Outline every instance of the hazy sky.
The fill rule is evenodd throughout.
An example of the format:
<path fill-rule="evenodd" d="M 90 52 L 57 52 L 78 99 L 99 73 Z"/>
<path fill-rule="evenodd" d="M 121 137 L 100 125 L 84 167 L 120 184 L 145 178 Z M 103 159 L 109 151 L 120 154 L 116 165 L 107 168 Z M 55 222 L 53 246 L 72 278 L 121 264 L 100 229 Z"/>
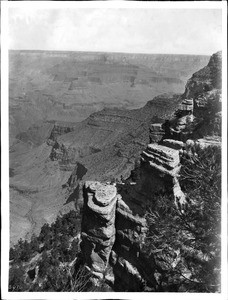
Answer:
<path fill-rule="evenodd" d="M 35 49 L 52 50 L 101 51 L 151 53 L 198 54 L 211 54 L 221 49 L 222 16 L 220 9 L 161 9 L 150 8 L 146 9 L 140 8 L 100 8 L 96 9 L 92 8 L 60 9 L 38 9 L 26 8 L 9 8 L 9 49 Z"/>

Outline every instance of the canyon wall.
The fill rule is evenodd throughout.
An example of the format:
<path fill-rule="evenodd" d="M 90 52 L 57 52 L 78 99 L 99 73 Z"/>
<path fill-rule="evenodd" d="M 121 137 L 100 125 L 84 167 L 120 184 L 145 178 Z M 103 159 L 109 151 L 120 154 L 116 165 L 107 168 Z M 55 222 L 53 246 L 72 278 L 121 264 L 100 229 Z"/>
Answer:
<path fill-rule="evenodd" d="M 140 163 L 136 166 L 128 180 L 111 184 L 95 182 L 87 182 L 84 186 L 84 204 L 82 228 L 82 239 L 81 246 L 85 264 L 91 272 L 93 281 L 98 285 L 101 279 L 111 286 L 114 291 L 155 291 L 158 284 L 157 276 L 166 270 L 157 263 L 152 251 L 145 251 L 144 247 L 148 226 L 146 218 L 147 208 L 153 206 L 153 201 L 160 195 L 168 193 L 181 213 L 187 208 L 187 200 L 179 181 L 182 156 L 191 156 L 191 151 L 197 147 L 202 149 L 209 146 L 221 146 L 221 91 L 219 83 L 219 78 L 221 71 L 221 53 L 213 55 L 207 67 L 195 73 L 187 83 L 185 92 L 173 118 L 161 123 L 151 123 L 149 131 L 150 143 L 140 156 Z"/>
<path fill-rule="evenodd" d="M 149 291 L 153 291 L 157 285 L 155 275 L 156 269 L 154 259 L 152 254 L 148 255 L 143 249 L 148 228 L 145 216 L 147 206 L 157 194 L 167 192 L 173 195 L 173 201 L 184 208 L 185 198 L 184 194 L 181 190 L 178 178 L 180 167 L 180 150 L 174 148 L 178 147 L 181 148 L 181 144 L 175 141 L 171 142 L 165 139 L 166 146 L 155 143 L 148 145 L 146 149 L 141 155 L 141 162 L 138 170 L 135 170 L 137 177 L 136 181 L 127 181 L 124 183 L 118 183 L 114 185 L 96 182 L 87 182 L 84 186 L 84 205 L 82 227 L 82 240 L 81 247 L 85 262 L 96 280 L 102 279 L 110 283 L 115 291 L 139 291 L 146 287 Z"/>

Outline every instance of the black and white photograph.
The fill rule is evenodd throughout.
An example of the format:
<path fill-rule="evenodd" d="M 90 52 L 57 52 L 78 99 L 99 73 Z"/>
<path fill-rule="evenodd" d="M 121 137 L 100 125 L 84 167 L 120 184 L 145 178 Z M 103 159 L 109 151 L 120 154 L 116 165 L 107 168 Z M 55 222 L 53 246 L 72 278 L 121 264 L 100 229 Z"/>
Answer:
<path fill-rule="evenodd" d="M 223 1 L 150 2 L 138 1 L 71 1 L 11 1 L 2 3 L 1 80 L 2 210 L 2 249 L 1 253 L 2 283 L 2 299 L 140 299 L 160 298 L 200 299 L 208 296 L 212 299 L 227 299 L 227 166 L 226 67 L 227 63 L 226 30 L 227 7 Z"/>

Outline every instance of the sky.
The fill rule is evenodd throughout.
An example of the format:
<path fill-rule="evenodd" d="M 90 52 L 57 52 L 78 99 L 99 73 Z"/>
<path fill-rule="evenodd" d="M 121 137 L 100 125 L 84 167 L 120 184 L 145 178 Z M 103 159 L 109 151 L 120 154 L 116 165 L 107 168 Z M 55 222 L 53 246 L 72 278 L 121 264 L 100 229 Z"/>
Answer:
<path fill-rule="evenodd" d="M 221 9 L 181 9 L 129 8 L 72 8 L 40 9 L 24 6 L 24 8 L 9 8 L 9 49 L 51 50 L 92 51 L 140 53 L 158 53 L 181 54 L 203 54 L 210 55 L 222 48 L 222 14 Z"/>

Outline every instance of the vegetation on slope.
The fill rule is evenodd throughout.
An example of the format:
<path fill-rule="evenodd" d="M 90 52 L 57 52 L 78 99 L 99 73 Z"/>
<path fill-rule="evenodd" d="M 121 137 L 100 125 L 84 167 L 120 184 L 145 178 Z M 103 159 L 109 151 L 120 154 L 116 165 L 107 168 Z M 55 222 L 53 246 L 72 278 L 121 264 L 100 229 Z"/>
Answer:
<path fill-rule="evenodd" d="M 79 252 L 79 238 L 81 218 L 77 212 L 73 210 L 62 216 L 57 217 L 56 221 L 50 225 L 46 223 L 43 226 L 38 237 L 33 236 L 30 242 L 20 239 L 16 245 L 10 249 L 9 291 L 82 291 L 88 279 L 88 275 L 80 263 Z M 76 264 L 78 268 L 74 268 Z"/>
<path fill-rule="evenodd" d="M 147 219 L 150 225 L 145 247 L 149 253 L 153 253 L 155 259 L 157 271 L 156 277 L 158 282 L 157 291 L 192 292 L 219 292 L 220 288 L 220 257 L 221 253 L 220 236 L 221 212 L 221 153 L 219 148 L 213 147 L 209 147 L 203 150 L 198 149 L 192 156 L 184 159 L 180 179 L 181 185 L 187 196 L 188 203 L 185 208 L 181 207 L 177 208 L 167 194 L 156 198 L 153 202 L 153 206 L 148 210 Z"/>
<path fill-rule="evenodd" d="M 152 206 L 148 207 L 147 218 L 149 226 L 146 242 L 143 247 L 146 252 L 154 257 L 156 268 L 155 276 L 158 284 L 154 291 L 165 292 L 220 292 L 220 260 L 221 248 L 220 244 L 221 198 L 221 153 L 219 147 L 208 147 L 204 149 L 193 149 L 190 156 L 183 158 L 180 180 L 181 185 L 187 196 L 188 202 L 186 206 L 177 208 L 168 195 L 160 195 L 152 199 Z M 78 235 L 80 231 L 80 214 L 73 211 L 60 217 L 50 225 L 44 224 L 38 237 L 33 236 L 30 242 L 20 240 L 10 251 L 9 291 L 91 291 L 95 289 L 90 284 L 90 275 L 84 267 L 80 257 L 79 239 Z"/>

